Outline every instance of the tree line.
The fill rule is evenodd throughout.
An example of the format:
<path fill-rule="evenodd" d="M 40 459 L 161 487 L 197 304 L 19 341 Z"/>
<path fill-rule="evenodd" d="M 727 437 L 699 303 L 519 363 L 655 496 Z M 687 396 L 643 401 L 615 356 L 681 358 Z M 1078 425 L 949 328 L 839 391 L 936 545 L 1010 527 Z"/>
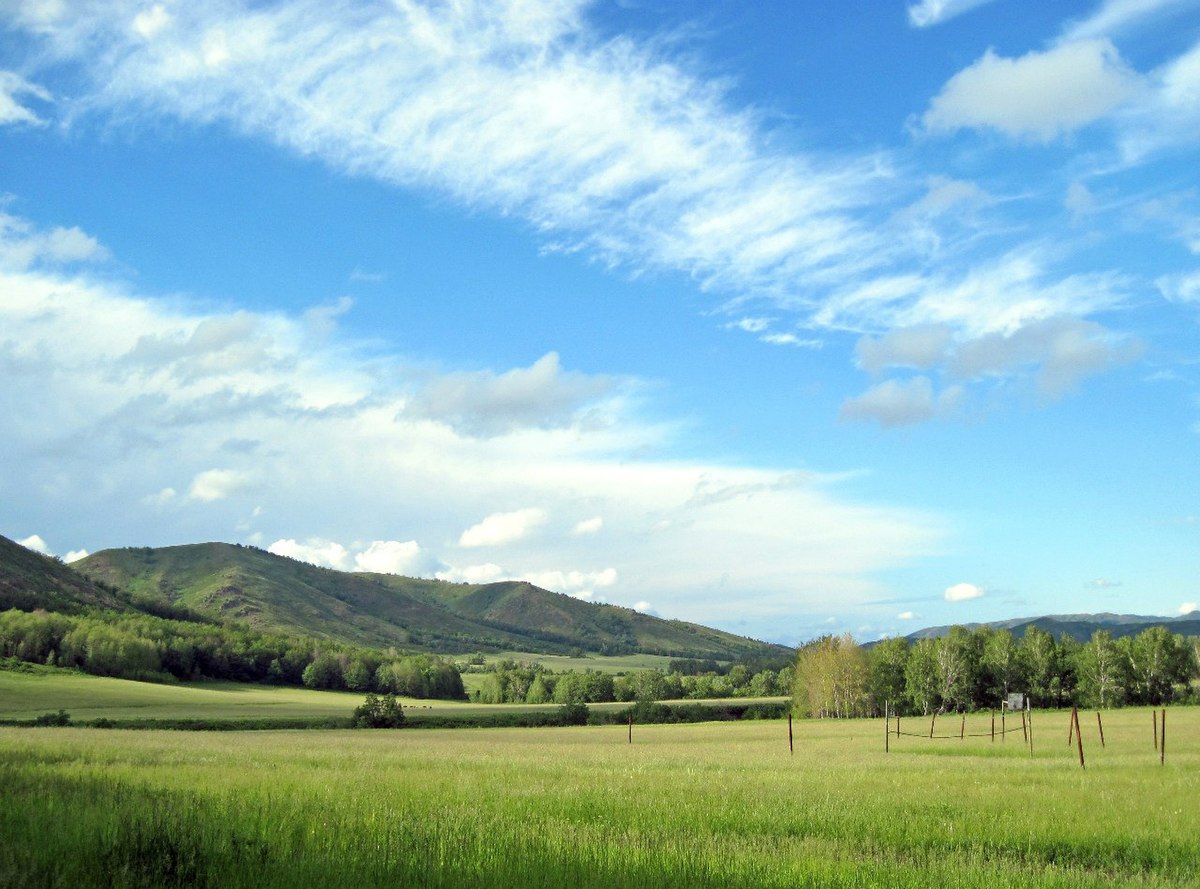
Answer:
<path fill-rule="evenodd" d="M 1114 639 L 1108 631 L 1098 630 L 1084 643 L 1065 635 L 1057 639 L 1044 630 L 1031 625 L 1019 639 L 1006 629 L 953 627 L 946 636 L 909 641 L 905 638 L 887 639 L 868 648 L 858 645 L 849 635 L 821 637 L 801 647 L 797 656 L 793 691 L 793 712 L 818 717 L 850 717 L 882 714 L 885 703 L 896 713 L 929 715 L 936 712 L 996 709 L 1013 692 L 1028 694 L 1033 707 L 1054 708 L 1075 705 L 1101 708 L 1200 701 L 1200 637 L 1189 638 L 1170 633 L 1165 627 L 1151 627 L 1136 635 Z"/>
<path fill-rule="evenodd" d="M 751 664 L 741 663 L 720 667 L 713 662 L 695 661 L 671 661 L 668 670 L 647 669 L 618 674 L 593 671 L 555 673 L 540 664 L 501 660 L 487 669 L 479 688 L 471 695 L 481 703 L 565 704 L 779 696 L 791 693 L 794 669 L 788 664 L 777 671 L 767 667 L 754 672 Z M 695 672 L 697 663 L 705 666 L 712 665 L 711 672 Z"/>
<path fill-rule="evenodd" d="M 263 633 L 244 625 L 176 620 L 156 616 L 108 612 L 65 614 L 11 609 L 0 613 L 0 657 L 75 669 L 95 675 L 158 682 L 205 679 L 301 686 L 310 688 L 387 693 L 424 698 L 465 698 L 461 676 L 454 664 L 437 656 L 389 650 L 385 652 L 305 638 Z"/>

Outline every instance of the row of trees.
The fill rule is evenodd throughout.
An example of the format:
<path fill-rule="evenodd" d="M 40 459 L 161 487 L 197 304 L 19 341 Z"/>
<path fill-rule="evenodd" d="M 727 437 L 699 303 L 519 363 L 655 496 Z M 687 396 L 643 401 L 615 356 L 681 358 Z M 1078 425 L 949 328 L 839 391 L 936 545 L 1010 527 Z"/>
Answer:
<path fill-rule="evenodd" d="M 777 696 L 791 693 L 794 668 L 787 666 L 778 671 L 767 668 L 753 673 L 748 665 L 736 664 L 722 672 L 687 673 L 649 669 L 616 675 L 594 671 L 554 673 L 539 664 L 519 663 L 509 660 L 496 663 L 484 676 L 481 686 L 472 696 L 483 703 L 592 703 Z"/>
<path fill-rule="evenodd" d="M 1098 631 L 1085 643 L 1066 636 L 1059 639 L 1036 627 L 1030 627 L 1019 640 L 1006 630 L 953 628 L 945 637 L 910 642 L 905 638 L 888 639 L 866 650 L 847 636 L 825 636 L 803 646 L 798 654 L 793 695 L 796 713 L 822 717 L 847 717 L 879 714 L 887 701 L 896 713 L 923 713 L 995 708 L 1012 692 L 1028 693 L 1034 706 L 1053 707 L 1076 705 L 1108 708 L 1129 704 L 1156 704 L 1200 700 L 1200 639 L 1173 635 L 1163 627 L 1151 627 L 1136 635 L 1114 640 L 1108 631 Z"/>
<path fill-rule="evenodd" d="M 433 656 L 383 652 L 301 638 L 260 633 L 244 625 L 167 619 L 153 616 L 105 612 L 75 615 L 13 609 L 0 613 L 0 657 L 77 669 L 91 674 L 138 680 L 169 681 L 205 678 L 369 692 L 393 693 L 415 697 L 465 698 L 461 677 L 453 664 Z"/>

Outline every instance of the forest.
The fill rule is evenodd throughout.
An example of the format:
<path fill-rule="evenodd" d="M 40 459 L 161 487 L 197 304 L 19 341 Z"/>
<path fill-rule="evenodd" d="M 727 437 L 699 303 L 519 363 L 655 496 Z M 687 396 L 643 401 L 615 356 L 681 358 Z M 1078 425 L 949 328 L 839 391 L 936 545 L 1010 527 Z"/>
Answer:
<path fill-rule="evenodd" d="M 240 624 L 177 620 L 148 615 L 102 612 L 73 615 L 11 609 L 0 613 L 0 657 L 75 669 L 91 674 L 136 680 L 162 682 L 208 679 L 300 686 L 321 689 L 392 693 L 414 698 L 465 698 L 461 676 L 453 664 L 435 655 L 375 650 L 309 638 L 266 634 Z"/>
<path fill-rule="evenodd" d="M 1200 701 L 1200 638 L 1177 635 L 1158 625 L 1116 640 L 1108 631 L 1096 631 L 1086 643 L 1064 636 L 1058 639 L 1033 625 L 1019 639 L 1007 630 L 984 627 L 973 629 L 953 627 L 946 636 L 910 642 L 907 638 L 886 639 L 868 648 L 857 645 L 850 636 L 824 636 L 803 646 L 797 655 L 793 709 L 799 716 L 844 717 L 881 715 L 886 705 L 895 714 L 922 714 L 995 709 L 1015 691 L 1027 695 L 1032 706 L 1042 708 L 1081 706 L 1104 708 Z"/>

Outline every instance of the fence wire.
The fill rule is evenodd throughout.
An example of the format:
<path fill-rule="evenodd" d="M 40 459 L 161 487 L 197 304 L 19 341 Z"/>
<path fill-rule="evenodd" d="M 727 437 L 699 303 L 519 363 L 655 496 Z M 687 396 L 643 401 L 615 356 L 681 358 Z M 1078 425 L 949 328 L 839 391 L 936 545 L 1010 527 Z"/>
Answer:
<path fill-rule="evenodd" d="M 1026 729 L 1014 726 L 1013 728 L 998 729 L 994 731 L 976 732 L 968 732 L 956 734 L 930 734 L 929 732 L 889 731 L 889 735 L 897 737 L 911 737 L 929 740 L 962 740 L 966 738 L 983 738 L 1002 737 L 1007 734 L 1017 732 L 1025 733 Z"/>

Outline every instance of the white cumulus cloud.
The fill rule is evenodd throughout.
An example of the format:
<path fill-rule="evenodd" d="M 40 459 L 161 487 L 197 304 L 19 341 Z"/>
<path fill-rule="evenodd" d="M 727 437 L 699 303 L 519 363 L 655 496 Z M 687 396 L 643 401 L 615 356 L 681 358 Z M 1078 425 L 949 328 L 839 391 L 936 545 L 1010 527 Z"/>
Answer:
<path fill-rule="evenodd" d="M 478 523 L 463 531 L 459 539 L 459 545 L 465 547 L 497 546 L 512 543 L 520 540 L 545 522 L 547 517 L 545 511 L 539 508 L 528 508 L 509 512 L 491 514 Z"/>
<path fill-rule="evenodd" d="M 20 545 L 45 555 L 53 555 L 44 539 L 39 534 L 34 534 L 16 541 Z"/>
<path fill-rule="evenodd" d="M 459 568 L 452 568 L 436 573 L 438 579 L 454 582 L 473 584 L 486 584 L 505 580 L 516 579 L 501 566 L 494 563 L 485 563 L 474 565 L 470 565 Z"/>
<path fill-rule="evenodd" d="M 345 547 L 338 543 L 317 538 L 311 538 L 302 543 L 294 539 L 280 539 L 269 545 L 266 549 L 272 553 L 323 567 L 346 570 L 349 554 Z"/>
<path fill-rule="evenodd" d="M 950 79 L 931 103 L 922 120 L 927 131 L 950 131 L 962 128 L 992 128 L 1012 137 L 1047 141 L 1098 120 L 1137 94 L 1141 86 L 1138 75 L 1127 66 L 1111 42 L 1103 38 L 1066 43 L 1045 51 L 1033 51 L 1016 59 L 1001 57 L 992 50 Z"/>
<path fill-rule="evenodd" d="M 944 592 L 944 597 L 947 602 L 959 602 L 979 598 L 985 595 L 985 590 L 979 586 L 969 583 L 964 582 L 955 584 L 947 588 Z"/>
<path fill-rule="evenodd" d="M 211 469 L 200 473 L 194 477 L 189 487 L 188 494 L 189 499 L 205 502 L 210 502 L 224 499 L 245 486 L 249 480 L 247 474 L 241 471 L 228 469 Z"/>
<path fill-rule="evenodd" d="M 403 575 L 414 573 L 422 567 L 423 556 L 420 545 L 414 540 L 403 542 L 391 540 L 387 541 L 371 541 L 367 548 L 354 556 L 354 563 L 357 570 L 365 572 Z"/>
<path fill-rule="evenodd" d="M 604 521 L 602 516 L 596 516 L 577 523 L 572 530 L 572 533 L 577 536 L 583 536 L 597 534 L 603 527 Z"/>

